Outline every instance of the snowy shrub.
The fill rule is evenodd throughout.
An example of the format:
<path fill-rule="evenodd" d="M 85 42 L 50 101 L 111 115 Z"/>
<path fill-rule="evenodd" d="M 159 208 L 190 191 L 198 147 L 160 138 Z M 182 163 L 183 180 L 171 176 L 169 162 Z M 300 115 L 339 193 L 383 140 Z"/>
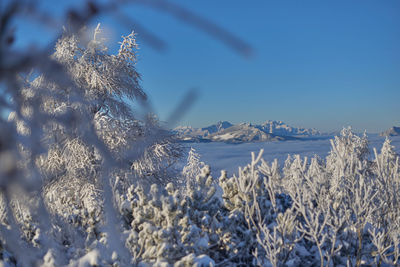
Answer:
<path fill-rule="evenodd" d="M 287 180 L 284 184 L 287 193 L 293 201 L 294 209 L 299 215 L 298 230 L 304 237 L 315 245 L 318 251 L 321 266 L 332 264 L 336 265 L 347 264 L 359 266 L 363 264 L 373 264 L 375 256 L 383 251 L 380 236 L 382 232 L 382 226 L 392 234 L 396 232 L 389 228 L 389 224 L 379 223 L 390 218 L 389 213 L 385 208 L 387 199 L 382 199 L 390 195 L 390 190 L 384 186 L 385 180 L 391 176 L 385 173 L 385 179 L 379 178 L 379 173 L 391 170 L 392 177 L 398 175 L 398 170 L 394 168 L 398 163 L 396 163 L 396 155 L 389 149 L 388 140 L 383 144 L 383 155 L 375 155 L 376 159 L 372 161 L 369 160 L 368 143 L 366 136 L 360 137 L 353 134 L 349 128 L 344 128 L 340 136 L 331 141 L 332 149 L 325 162 L 317 158 L 313 158 L 309 164 L 306 157 L 303 161 L 299 156 L 288 159 L 285 164 L 284 175 Z M 396 185 L 395 178 L 391 182 L 391 187 Z M 373 225 L 380 225 L 374 231 Z M 397 250 L 397 244 L 390 248 Z M 382 170 L 379 166 L 386 166 Z M 376 247 L 371 246 L 371 241 Z"/>
<path fill-rule="evenodd" d="M 195 182 L 196 176 L 200 174 L 201 173 L 201 169 L 205 166 L 204 162 L 200 162 L 200 154 L 196 153 L 195 149 L 191 147 L 188 153 L 187 161 L 187 165 L 183 167 L 182 173 L 183 179 L 181 183 L 186 187 L 187 187 L 187 191 Z"/>
<path fill-rule="evenodd" d="M 133 256 L 133 263 L 137 264 L 142 263 L 150 264 L 175 263 L 179 266 L 186 266 L 194 263 L 202 257 L 201 263 L 205 261 L 204 254 L 210 254 L 210 247 L 218 246 L 219 237 L 217 232 L 219 227 L 217 217 L 221 207 L 219 200 L 215 195 L 215 186 L 212 178 L 209 174 L 209 170 L 206 166 L 196 178 L 197 184 L 188 187 L 188 193 L 184 193 L 169 183 L 164 189 L 153 183 L 147 195 L 141 186 L 131 186 L 121 202 L 121 209 L 124 213 L 128 236 L 126 243 Z M 209 258 L 210 263 L 214 262 Z"/>
<path fill-rule="evenodd" d="M 400 208 L 399 203 L 400 182 L 399 157 L 394 151 L 389 139 L 385 139 L 380 155 L 374 147 L 375 158 L 372 169 L 375 175 L 375 180 L 377 184 L 378 192 L 376 200 L 380 205 L 373 214 L 372 227 L 368 230 L 371 236 L 372 242 L 375 247 L 373 252 L 376 257 L 376 261 L 375 264 L 380 265 L 382 262 L 391 265 L 397 265 L 400 257 Z"/>
<path fill-rule="evenodd" d="M 325 266 L 374 264 L 379 265 L 383 263 L 393 265 L 397 264 L 399 256 L 398 189 L 399 176 L 398 157 L 394 152 L 389 140 L 384 142 L 380 155 L 375 151 L 375 159 L 369 160 L 368 142 L 366 136 L 360 137 L 352 133 L 349 128 L 345 128 L 331 143 L 332 149 L 325 161 L 317 157 L 311 159 L 289 156 L 281 173 L 276 161 L 270 165 L 261 160 L 261 152 L 258 157 L 252 156 L 252 163 L 240 170 L 238 177 L 227 178 L 225 172 L 221 177 L 219 183 L 223 191 L 224 207 L 230 211 L 228 216 L 231 221 L 231 236 L 234 236 L 235 230 L 241 227 L 248 230 L 247 235 L 242 235 L 241 242 L 249 242 L 247 247 L 254 257 L 252 264 L 279 266 L 288 265 L 293 266 L 316 265 Z M 230 238 L 229 242 L 239 249 L 240 245 Z M 246 255 L 246 251 L 241 251 L 239 255 Z"/>

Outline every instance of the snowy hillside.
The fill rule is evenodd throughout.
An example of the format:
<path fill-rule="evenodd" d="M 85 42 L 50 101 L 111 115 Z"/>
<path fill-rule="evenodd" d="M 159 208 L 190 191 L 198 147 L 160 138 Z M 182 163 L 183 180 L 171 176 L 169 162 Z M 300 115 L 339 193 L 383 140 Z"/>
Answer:
<path fill-rule="evenodd" d="M 311 129 L 295 127 L 290 126 L 281 121 L 272 121 L 268 120 L 262 124 L 256 125 L 249 123 L 242 123 L 234 125 L 226 121 L 222 121 L 210 126 L 202 128 L 194 128 L 190 126 L 180 126 L 174 129 L 173 131 L 180 140 L 188 142 L 219 142 L 234 143 L 253 142 L 276 141 L 291 140 L 296 139 L 296 136 L 311 136 L 320 135 L 321 133 L 315 129 Z"/>

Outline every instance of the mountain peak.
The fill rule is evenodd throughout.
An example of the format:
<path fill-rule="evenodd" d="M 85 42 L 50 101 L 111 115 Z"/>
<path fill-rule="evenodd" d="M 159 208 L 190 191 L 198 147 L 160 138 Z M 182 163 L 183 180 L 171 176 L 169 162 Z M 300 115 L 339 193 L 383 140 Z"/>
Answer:
<path fill-rule="evenodd" d="M 187 141 L 216 141 L 233 142 L 237 143 L 242 142 L 265 141 L 282 140 L 292 139 L 296 136 L 311 136 L 321 134 L 317 130 L 311 129 L 292 127 L 281 121 L 266 120 L 263 124 L 259 125 L 245 122 L 234 125 L 227 121 L 219 121 L 215 124 L 202 128 L 196 128 L 181 126 L 175 128 L 174 131 L 177 135 L 179 139 Z"/>

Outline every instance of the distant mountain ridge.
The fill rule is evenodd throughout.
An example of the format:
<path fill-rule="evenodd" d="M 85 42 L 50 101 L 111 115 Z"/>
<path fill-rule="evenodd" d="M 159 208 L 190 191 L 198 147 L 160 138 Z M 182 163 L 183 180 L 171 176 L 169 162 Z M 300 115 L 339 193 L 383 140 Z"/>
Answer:
<path fill-rule="evenodd" d="M 294 127 L 288 125 L 281 121 L 277 121 L 267 120 L 267 121 L 260 125 L 256 125 L 256 127 L 263 131 L 267 133 L 284 136 L 303 135 L 311 136 L 314 135 L 320 135 L 321 133 L 315 129 L 310 129 Z"/>
<path fill-rule="evenodd" d="M 297 136 L 311 136 L 320 135 L 321 133 L 315 129 L 311 129 L 295 127 L 290 126 L 281 121 L 273 121 L 269 120 L 259 125 L 255 125 L 250 123 L 242 123 L 234 125 L 226 121 L 221 121 L 207 127 L 201 128 L 194 128 L 190 126 L 182 126 L 176 127 L 173 131 L 179 140 L 189 142 L 221 142 L 234 143 L 253 142 L 276 141 L 291 140 L 296 139 Z"/>

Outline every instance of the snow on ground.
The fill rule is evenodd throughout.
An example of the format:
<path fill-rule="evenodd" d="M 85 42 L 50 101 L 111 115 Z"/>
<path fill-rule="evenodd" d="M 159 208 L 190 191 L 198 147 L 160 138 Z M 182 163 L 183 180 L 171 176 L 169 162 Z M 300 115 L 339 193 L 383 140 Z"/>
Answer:
<path fill-rule="evenodd" d="M 316 154 L 322 158 L 326 157 L 331 149 L 330 140 L 334 136 L 324 136 L 319 139 L 315 138 L 311 139 L 284 141 L 254 143 L 228 144 L 219 142 L 203 143 L 193 143 L 183 144 L 188 148 L 193 147 L 201 156 L 200 160 L 211 166 L 212 176 L 219 177 L 221 170 L 227 170 L 228 174 L 237 173 L 238 167 L 242 167 L 248 164 L 251 159 L 251 152 L 259 153 L 260 149 L 264 149 L 263 157 L 266 161 L 270 162 L 277 158 L 281 168 L 289 155 L 299 154 L 303 157 L 311 157 Z M 369 134 L 368 138 L 370 142 L 369 147 L 373 156 L 372 150 L 375 146 L 379 152 L 385 138 L 375 134 Z M 400 154 L 400 136 L 394 136 L 389 139 L 391 139 L 397 153 Z"/>

